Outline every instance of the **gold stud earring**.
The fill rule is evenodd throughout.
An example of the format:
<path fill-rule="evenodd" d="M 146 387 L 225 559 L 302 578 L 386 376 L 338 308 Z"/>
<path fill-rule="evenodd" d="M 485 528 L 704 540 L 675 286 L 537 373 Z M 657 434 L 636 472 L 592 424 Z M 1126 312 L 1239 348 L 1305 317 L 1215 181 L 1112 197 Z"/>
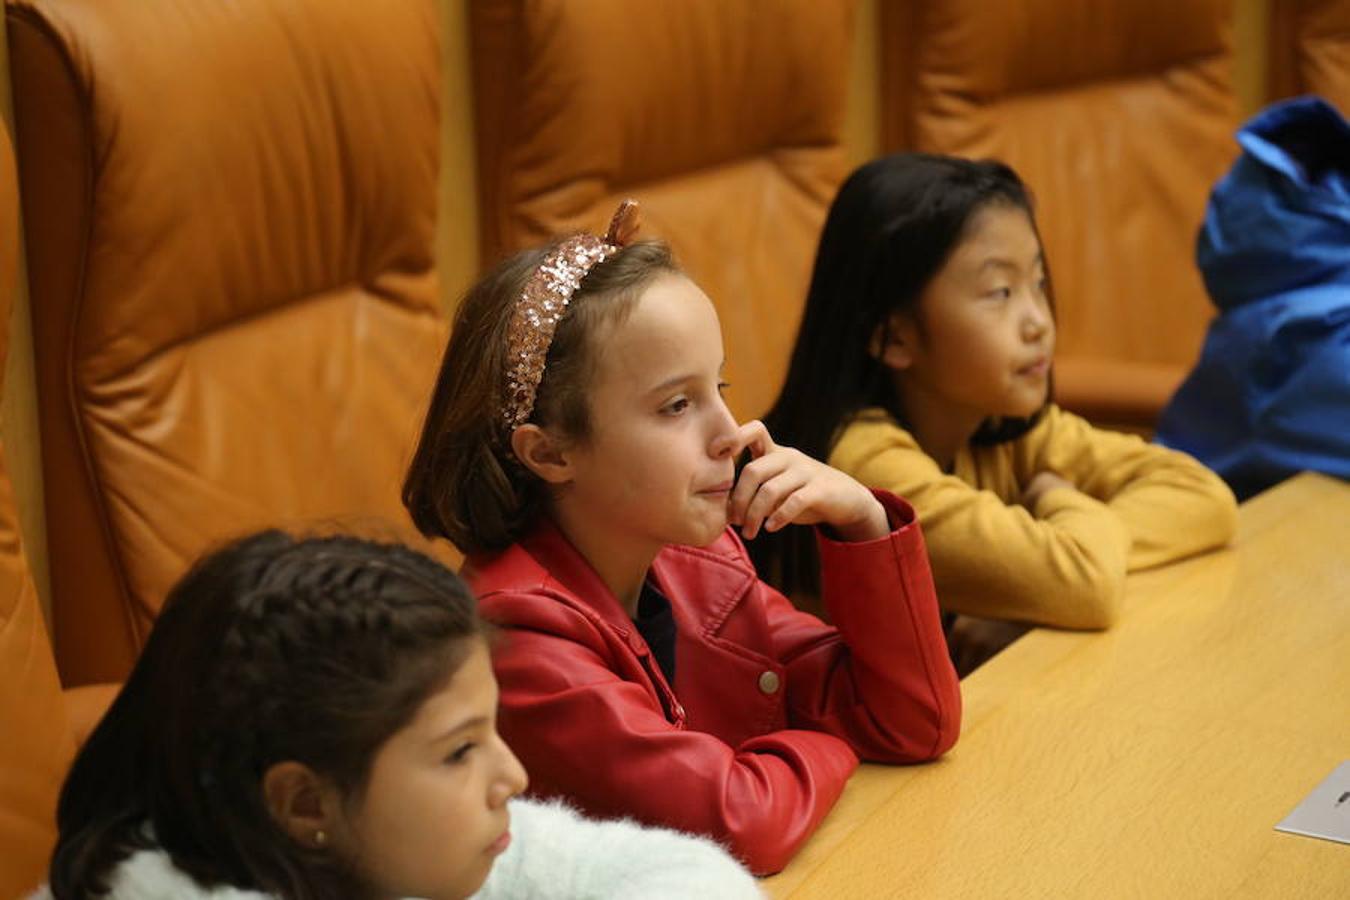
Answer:
<path fill-rule="evenodd" d="M 313 839 L 314 844 L 318 847 L 322 847 L 326 846 L 327 840 L 327 835 L 325 831 L 321 829 L 315 831 Z"/>

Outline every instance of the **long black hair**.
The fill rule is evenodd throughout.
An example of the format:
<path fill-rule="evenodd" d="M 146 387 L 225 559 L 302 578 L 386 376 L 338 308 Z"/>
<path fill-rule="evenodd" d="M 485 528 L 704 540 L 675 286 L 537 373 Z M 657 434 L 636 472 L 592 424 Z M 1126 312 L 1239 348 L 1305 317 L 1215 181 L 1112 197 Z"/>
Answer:
<path fill-rule="evenodd" d="M 921 154 L 896 154 L 871 161 L 854 171 L 839 190 L 824 225 L 800 329 L 782 392 L 764 420 L 774 440 L 825 461 L 845 424 L 864 408 L 882 407 L 904 427 L 910 427 L 893 386 L 893 373 L 868 352 L 873 337 L 895 311 L 917 314 L 920 296 L 960 243 L 975 215 L 989 206 L 1006 205 L 1025 211 L 1035 230 L 1032 198 L 1016 172 L 1001 162 Z M 810 534 L 800 528 L 757 537 L 751 549 L 760 573 L 791 595 L 811 594 L 818 586 L 817 560 Z M 972 440 L 979 444 L 999 443 L 1023 435 L 1040 416 L 1025 419 L 992 419 L 984 421 Z"/>
<path fill-rule="evenodd" d="M 50 871 L 51 891 L 60 900 L 103 895 L 115 864 L 140 848 L 163 847 L 177 867 L 207 887 L 225 884 L 290 898 L 359 897 L 374 893 L 357 871 L 330 851 L 302 847 L 274 821 L 265 804 L 261 779 L 274 762 L 297 760 L 329 780 L 349 799 L 360 795 L 378 747 L 410 721 L 426 698 L 455 673 L 484 629 L 464 582 L 435 561 L 405 547 L 349 537 L 297 538 L 272 530 L 239 541 L 202 559 L 172 590 L 127 684 L 81 750 L 64 784 L 58 807 L 59 836 Z"/>

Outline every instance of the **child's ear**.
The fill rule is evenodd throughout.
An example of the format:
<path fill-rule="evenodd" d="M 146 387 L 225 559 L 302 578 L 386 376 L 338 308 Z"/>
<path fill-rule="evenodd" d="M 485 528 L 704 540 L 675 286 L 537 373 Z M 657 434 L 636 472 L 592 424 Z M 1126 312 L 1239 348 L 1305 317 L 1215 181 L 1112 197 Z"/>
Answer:
<path fill-rule="evenodd" d="M 902 371 L 909 368 L 914 360 L 914 334 L 907 317 L 902 312 L 893 312 L 882 322 L 877 325 L 868 343 L 868 351 L 871 356 L 884 366 L 893 370 Z"/>
<path fill-rule="evenodd" d="M 283 761 L 272 765 L 263 775 L 262 786 L 265 804 L 274 821 L 300 845 L 317 849 L 327 847 L 335 833 L 336 817 L 340 803 L 334 792 L 307 765 L 294 761 Z"/>
<path fill-rule="evenodd" d="M 548 432 L 534 424 L 527 423 L 516 428 L 511 435 L 512 450 L 517 459 L 528 469 L 547 483 L 560 485 L 571 481 L 573 477 L 572 468 L 562 443 Z"/>

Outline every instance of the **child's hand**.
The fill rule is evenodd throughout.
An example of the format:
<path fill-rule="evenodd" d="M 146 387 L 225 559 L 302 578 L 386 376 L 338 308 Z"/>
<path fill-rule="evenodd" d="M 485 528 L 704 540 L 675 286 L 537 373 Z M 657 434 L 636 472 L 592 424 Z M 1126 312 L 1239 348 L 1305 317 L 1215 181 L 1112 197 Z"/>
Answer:
<path fill-rule="evenodd" d="M 741 526 L 742 536 L 752 540 L 762 529 L 773 532 L 789 524 L 826 524 L 844 541 L 863 541 L 881 538 L 890 533 L 889 521 L 881 504 L 869 491 L 851 477 L 793 449 L 776 445 L 761 422 L 756 420 L 741 426 L 730 441 L 733 457 L 748 448 L 754 458 L 742 470 L 728 500 L 728 519 L 731 524 Z"/>
<path fill-rule="evenodd" d="M 1043 494 L 1054 488 L 1061 488 L 1076 489 L 1074 484 L 1056 473 L 1047 470 L 1040 472 L 1035 475 L 1022 493 L 1021 503 L 1026 509 L 1034 511 L 1035 505 Z"/>

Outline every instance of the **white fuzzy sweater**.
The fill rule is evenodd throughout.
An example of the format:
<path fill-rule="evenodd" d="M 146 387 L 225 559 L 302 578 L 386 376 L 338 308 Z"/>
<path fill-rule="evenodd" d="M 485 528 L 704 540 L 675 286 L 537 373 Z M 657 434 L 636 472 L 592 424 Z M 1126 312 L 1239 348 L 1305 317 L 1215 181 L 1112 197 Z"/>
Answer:
<path fill-rule="evenodd" d="M 514 799 L 511 803 L 513 841 L 473 900 L 542 900 L 547 897 L 580 900 L 696 898 L 700 900 L 763 900 L 754 878 L 718 845 L 708 840 L 665 829 L 641 827 L 627 820 L 597 821 L 584 818 L 563 804 Z M 206 890 L 176 868 L 164 851 L 148 850 L 135 853 L 118 866 L 111 879 L 110 900 L 267 900 L 268 895 L 227 887 Z M 51 900 L 44 887 L 31 900 Z"/>

